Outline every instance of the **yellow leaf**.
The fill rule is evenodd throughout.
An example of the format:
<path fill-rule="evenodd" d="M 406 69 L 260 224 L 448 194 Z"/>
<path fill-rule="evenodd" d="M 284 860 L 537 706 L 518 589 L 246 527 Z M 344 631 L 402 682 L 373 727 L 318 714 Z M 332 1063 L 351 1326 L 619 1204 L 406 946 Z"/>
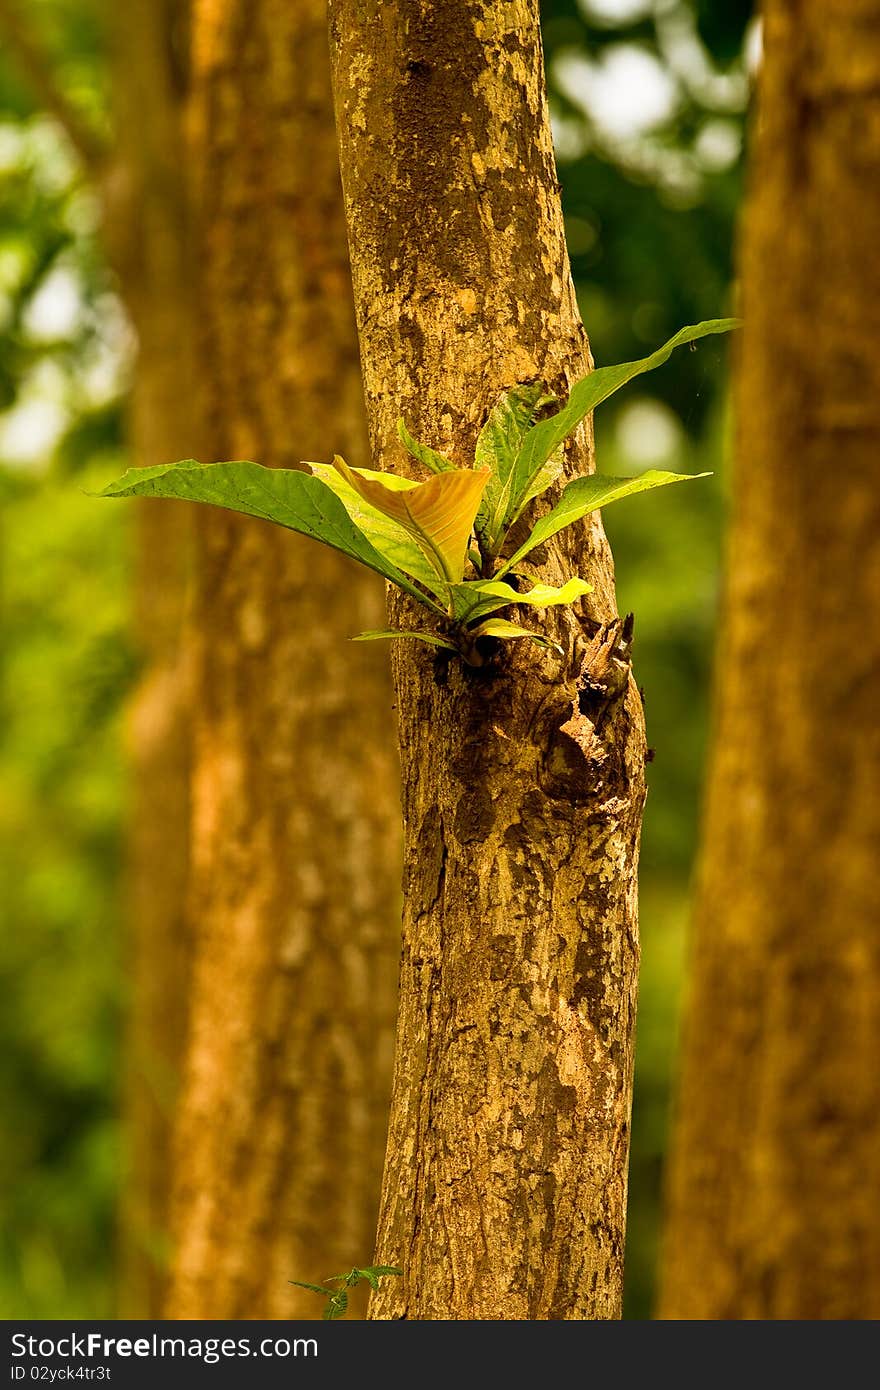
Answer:
<path fill-rule="evenodd" d="M 370 478 L 350 468 L 340 456 L 335 456 L 332 463 L 349 485 L 369 504 L 397 522 L 416 540 L 441 577 L 452 583 L 460 582 L 463 576 L 468 544 L 481 497 L 490 477 L 489 470 L 452 469 L 436 475 L 425 482 L 403 491 L 388 485 L 378 477 Z"/>

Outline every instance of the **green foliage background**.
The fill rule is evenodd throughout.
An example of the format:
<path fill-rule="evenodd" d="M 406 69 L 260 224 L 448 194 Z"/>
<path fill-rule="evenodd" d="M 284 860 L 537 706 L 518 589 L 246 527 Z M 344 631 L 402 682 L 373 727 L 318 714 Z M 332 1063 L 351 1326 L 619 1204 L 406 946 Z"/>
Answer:
<path fill-rule="evenodd" d="M 129 635 L 130 542 L 125 516 L 81 494 L 126 467 L 123 414 L 132 345 L 100 246 L 96 200 L 63 137 L 33 102 L 0 43 L 0 806 L 0 1114 L 0 1317 L 75 1318 L 113 1312 L 114 1199 L 119 1170 L 120 1023 L 125 994 L 121 880 L 126 800 L 122 711 L 138 665 Z M 542 6 L 550 88 L 574 275 L 598 365 L 641 357 L 683 325 L 733 311 L 731 253 L 741 188 L 741 147 L 747 90 L 743 53 L 752 6 L 743 0 L 548 0 Z M 692 859 L 697 831 L 724 504 L 727 344 L 709 339 L 608 403 L 596 417 L 602 470 L 629 471 L 645 466 L 717 471 L 711 482 L 659 493 L 608 513 L 622 609 L 636 612 L 636 658 L 655 753 L 644 833 L 642 903 L 644 949 L 633 1135 L 627 1315 L 649 1317 L 656 1259 L 660 1184 Z M 108 120 L 101 0 L 33 0 L 26 11 L 49 45 L 64 90 L 99 124 Z M 612 101 L 627 61 L 667 93 L 666 107 L 649 124 L 606 121 L 596 92 Z M 58 302 L 74 287 L 74 311 L 58 315 Z"/>

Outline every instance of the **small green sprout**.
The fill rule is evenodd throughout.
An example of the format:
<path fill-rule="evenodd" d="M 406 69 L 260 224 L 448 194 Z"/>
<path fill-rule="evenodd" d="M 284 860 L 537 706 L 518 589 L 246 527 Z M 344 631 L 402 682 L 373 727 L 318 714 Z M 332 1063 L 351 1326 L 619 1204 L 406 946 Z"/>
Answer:
<path fill-rule="evenodd" d="M 349 1291 L 364 1279 L 368 1283 L 373 1291 L 378 1290 L 382 1278 L 393 1276 L 401 1276 L 403 1272 L 400 1268 L 388 1266 L 373 1266 L 363 1268 L 353 1267 L 348 1273 L 329 1276 L 320 1285 L 303 1281 L 289 1280 L 290 1284 L 315 1292 L 328 1299 L 322 1315 L 324 1320 L 332 1320 L 344 1317 L 348 1307 Z"/>

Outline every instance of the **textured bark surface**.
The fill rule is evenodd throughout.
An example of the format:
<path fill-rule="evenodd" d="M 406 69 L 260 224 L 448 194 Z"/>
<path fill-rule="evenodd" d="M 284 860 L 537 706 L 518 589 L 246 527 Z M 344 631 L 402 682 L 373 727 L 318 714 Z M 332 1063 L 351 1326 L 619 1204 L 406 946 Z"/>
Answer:
<path fill-rule="evenodd" d="M 315 1279 L 369 1258 L 372 1248 L 390 1080 L 399 912 L 399 825 L 390 682 L 382 650 L 349 645 L 347 636 L 383 622 L 381 585 L 336 554 L 286 532 L 217 511 L 197 516 L 199 579 L 196 615 L 193 871 L 194 971 L 190 1038 L 176 1149 L 174 1228 L 177 1251 L 168 1315 L 179 1318 L 320 1317 L 320 1300 L 288 1286 L 289 1278 Z M 207 460 L 245 458 L 287 467 L 340 450 L 357 463 L 365 457 L 366 441 L 327 61 L 326 16 L 322 0 L 197 0 L 193 8 L 192 139 L 199 176 L 200 368 L 205 425 L 199 456 Z"/>
<path fill-rule="evenodd" d="M 547 620 L 566 657 L 542 658 L 531 644 L 510 644 L 496 668 L 479 675 L 401 643 L 394 653 L 405 817 L 404 940 L 395 1078 L 377 1254 L 380 1261 L 404 1266 L 404 1280 L 387 1280 L 370 1304 L 374 1319 L 613 1319 L 620 1309 L 637 949 L 636 860 L 644 791 L 642 706 L 629 672 L 628 639 L 615 616 L 612 561 L 598 521 L 548 546 L 539 573 L 553 582 L 578 571 L 596 584 L 588 607 Z M 331 52 L 358 321 L 374 459 L 383 467 L 405 472 L 411 465 L 396 442 L 395 419 L 401 413 L 418 436 L 466 466 L 488 407 L 504 387 L 539 376 L 561 391 L 589 368 L 589 351 L 571 285 L 545 101 L 537 3 L 332 1 Z M 568 453 L 571 473 L 593 466 L 585 432 Z M 394 600 L 393 615 L 404 622 L 415 617 Z"/>
<path fill-rule="evenodd" d="M 128 1012 L 127 1061 L 123 1091 L 126 1166 L 123 1185 L 120 1316 L 150 1317 L 159 1315 L 165 1280 L 171 1127 L 185 1031 L 188 975 L 188 938 L 185 920 L 189 831 L 189 740 L 186 649 L 183 626 L 190 543 L 190 516 L 186 507 L 152 508 L 146 504 L 137 510 L 135 598 L 137 639 L 145 667 L 129 720 L 132 802 L 129 854 Z M 139 342 L 128 431 L 134 461 L 148 467 L 194 450 L 196 426 L 193 392 L 188 200 L 181 154 L 185 89 L 185 7 L 176 0 L 128 0 L 123 17 L 112 12 L 116 140 L 113 159 L 103 178 L 108 250 Z"/>
<path fill-rule="evenodd" d="M 765 7 L 765 48 L 751 196 L 746 215 L 741 266 L 746 324 L 738 381 L 738 420 L 725 618 L 683 1074 L 671 1174 L 662 1315 L 669 1318 L 847 1319 L 880 1317 L 880 926 L 875 885 L 880 849 L 880 504 L 877 483 L 877 441 L 880 430 L 880 183 L 880 6 L 876 0 L 844 0 L 829 14 L 816 0 L 769 0 Z"/>

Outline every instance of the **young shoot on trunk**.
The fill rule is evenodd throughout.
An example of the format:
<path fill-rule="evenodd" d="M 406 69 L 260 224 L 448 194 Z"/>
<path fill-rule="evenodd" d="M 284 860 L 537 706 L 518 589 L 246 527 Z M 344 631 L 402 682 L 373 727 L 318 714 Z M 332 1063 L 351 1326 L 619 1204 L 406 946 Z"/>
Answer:
<path fill-rule="evenodd" d="M 595 370 L 574 385 L 564 406 L 550 413 L 558 401 L 541 383 L 522 383 L 502 393 L 477 437 L 473 468 L 459 468 L 432 448 L 413 439 L 402 419 L 397 426 L 401 443 L 432 476 L 420 482 L 385 472 L 351 468 L 337 454 L 331 464 L 307 463 L 309 471 L 269 469 L 248 460 L 203 465 L 194 460 L 130 471 L 98 494 L 105 497 L 162 497 L 203 502 L 264 519 L 323 542 L 380 574 L 426 610 L 432 626 L 422 629 L 392 628 L 361 633 L 355 640 L 412 638 L 455 654 L 470 666 L 483 666 L 494 645 L 485 639 L 527 639 L 546 647 L 553 644 L 541 632 L 500 615 L 517 605 L 531 610 L 574 603 L 593 587 L 577 575 L 557 586 L 531 582 L 520 566 L 533 550 L 567 527 L 616 500 L 654 488 L 702 476 L 650 470 L 629 478 L 594 473 L 569 480 L 543 515 L 532 519 L 533 504 L 556 485 L 562 472 L 565 441 L 592 410 L 631 379 L 662 364 L 678 346 L 737 327 L 737 319 L 717 319 L 686 327 L 646 359 Z"/>

